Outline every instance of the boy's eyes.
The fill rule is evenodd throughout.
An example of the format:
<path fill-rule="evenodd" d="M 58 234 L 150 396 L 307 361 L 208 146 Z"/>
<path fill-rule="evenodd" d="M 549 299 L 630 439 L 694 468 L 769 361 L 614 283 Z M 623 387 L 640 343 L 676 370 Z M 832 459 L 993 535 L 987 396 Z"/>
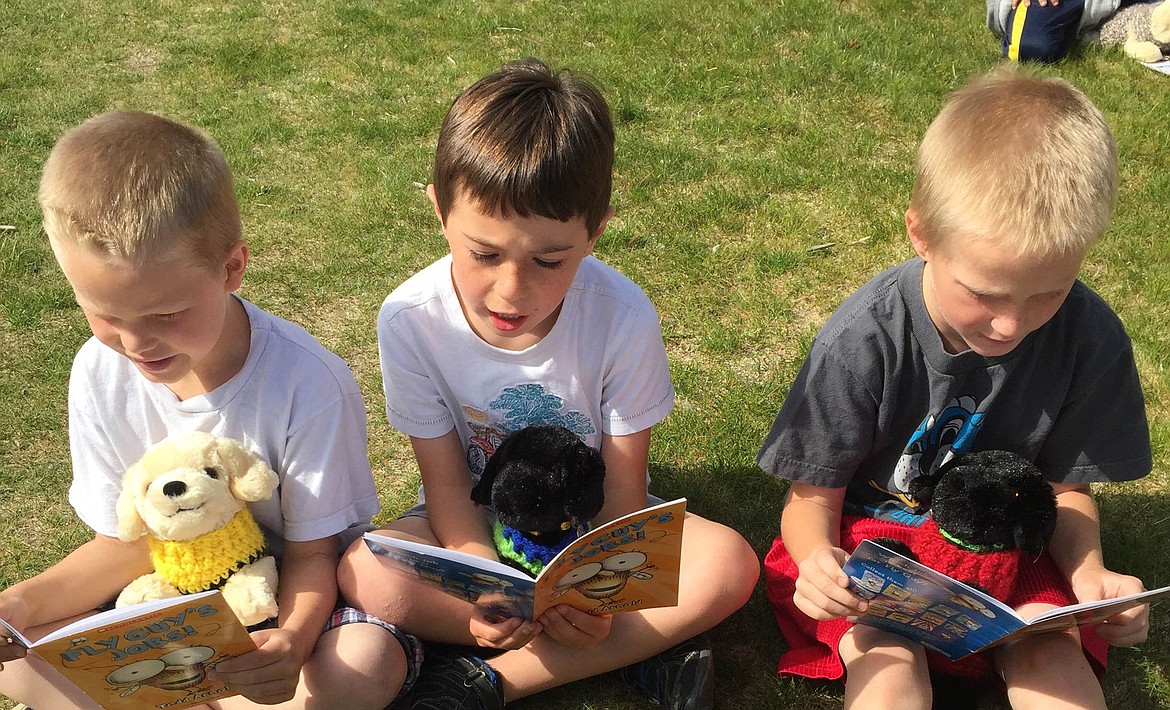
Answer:
<path fill-rule="evenodd" d="M 473 260 L 479 263 L 488 264 L 494 263 L 500 256 L 494 253 L 486 253 L 471 251 L 470 253 Z M 534 257 L 533 262 L 542 268 L 553 270 L 561 268 L 564 263 L 562 260 L 547 260 Z"/>

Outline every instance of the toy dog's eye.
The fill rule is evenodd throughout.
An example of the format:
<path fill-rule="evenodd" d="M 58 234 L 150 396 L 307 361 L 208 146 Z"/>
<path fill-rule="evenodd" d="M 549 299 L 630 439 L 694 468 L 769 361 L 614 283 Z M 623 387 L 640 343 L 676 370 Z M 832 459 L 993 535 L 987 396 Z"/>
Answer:
<path fill-rule="evenodd" d="M 208 467 L 203 470 L 209 477 L 213 479 L 218 479 L 219 475 L 218 471 L 215 468 Z"/>

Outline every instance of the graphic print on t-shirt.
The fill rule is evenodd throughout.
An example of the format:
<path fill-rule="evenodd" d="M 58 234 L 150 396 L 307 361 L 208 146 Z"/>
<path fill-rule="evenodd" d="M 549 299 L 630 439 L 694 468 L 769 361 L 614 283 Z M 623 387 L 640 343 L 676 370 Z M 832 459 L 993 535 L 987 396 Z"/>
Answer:
<path fill-rule="evenodd" d="M 597 431 L 587 415 L 577 411 L 562 411 L 564 404 L 563 398 L 545 390 L 544 386 L 536 382 L 503 389 L 497 398 L 488 404 L 488 413 L 466 405 L 462 408 L 472 435 L 467 447 L 467 459 L 471 473 L 477 478 L 482 474 L 487 460 L 508 435 L 525 427 L 539 424 L 560 425 L 571 431 L 583 440 Z"/>
<path fill-rule="evenodd" d="M 897 498 L 911 509 L 918 509 L 918 504 L 909 493 L 909 484 L 915 478 L 921 475 L 932 473 L 952 458 L 971 450 L 984 418 L 984 414 L 977 411 L 978 402 L 971 395 L 951 399 L 941 412 L 929 414 L 914 431 L 896 465 L 891 481 L 893 489 L 886 492 Z"/>

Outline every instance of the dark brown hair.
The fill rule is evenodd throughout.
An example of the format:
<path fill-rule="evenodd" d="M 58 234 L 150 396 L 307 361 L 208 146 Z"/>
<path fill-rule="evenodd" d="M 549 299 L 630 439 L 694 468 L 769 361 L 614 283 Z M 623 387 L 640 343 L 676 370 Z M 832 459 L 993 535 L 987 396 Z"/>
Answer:
<path fill-rule="evenodd" d="M 614 152 L 614 131 L 609 109 L 602 95 L 589 81 L 565 69 L 554 71 L 536 58 L 506 63 L 500 70 L 477 81 L 458 96 L 444 118 L 437 143 L 432 180 L 441 215 L 445 220 L 456 198 L 469 199 L 483 212 L 501 215 L 538 216 L 564 221 L 582 216 L 591 235 L 596 231 L 609 208 Z"/>

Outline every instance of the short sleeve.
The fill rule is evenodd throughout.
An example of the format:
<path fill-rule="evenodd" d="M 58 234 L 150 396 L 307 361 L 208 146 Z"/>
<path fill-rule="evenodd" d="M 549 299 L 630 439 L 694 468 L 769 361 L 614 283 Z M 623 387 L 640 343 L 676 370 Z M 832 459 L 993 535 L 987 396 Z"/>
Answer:
<path fill-rule="evenodd" d="M 1053 480 L 1077 484 L 1107 481 L 1126 481 L 1143 477 L 1152 470 L 1152 455 L 1144 399 L 1131 347 L 1121 349 L 1114 361 L 1101 371 L 1099 376 L 1062 406 L 1035 462 Z"/>
<path fill-rule="evenodd" d="M 607 358 L 611 363 L 603 377 L 602 399 L 600 409 L 605 433 L 615 436 L 629 435 L 649 428 L 663 420 L 673 408 L 675 394 L 657 312 L 646 298 L 644 304 L 629 320 L 624 336 L 609 338 Z"/>
<path fill-rule="evenodd" d="M 377 329 L 381 370 L 388 420 L 394 428 L 410 436 L 422 438 L 436 438 L 449 432 L 454 426 L 454 419 L 436 385 L 435 373 L 428 370 L 433 366 L 418 355 L 415 348 L 426 344 L 398 327 L 398 319 L 407 317 L 388 301 L 380 312 Z M 441 323 L 441 318 L 435 318 L 432 322 Z"/>
<path fill-rule="evenodd" d="M 779 477 L 822 487 L 838 488 L 848 486 L 861 462 L 872 447 L 877 419 L 877 400 L 857 375 L 842 365 L 818 339 L 800 370 L 758 454 L 757 462 L 764 471 Z"/>

